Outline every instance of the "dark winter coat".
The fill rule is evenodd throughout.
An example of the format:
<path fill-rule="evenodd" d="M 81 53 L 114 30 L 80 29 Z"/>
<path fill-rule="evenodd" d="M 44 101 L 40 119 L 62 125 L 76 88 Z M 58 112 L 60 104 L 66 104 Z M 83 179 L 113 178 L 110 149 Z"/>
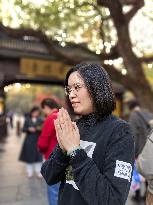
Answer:
<path fill-rule="evenodd" d="M 93 118 L 87 116 L 77 121 L 81 139 L 80 144 L 83 149 L 77 151 L 76 155 L 71 159 L 61 151 L 58 145 L 47 161 L 45 161 L 42 167 L 41 172 L 46 181 L 50 185 L 62 181 L 60 188 L 58 205 L 124 205 L 126 201 L 129 191 L 134 160 L 134 140 L 129 125 L 124 121 L 111 116 L 108 117 L 98 122 Z"/>
<path fill-rule="evenodd" d="M 37 144 L 38 138 L 40 134 L 42 123 L 42 119 L 40 118 L 38 118 L 34 123 L 30 117 L 27 117 L 25 120 L 25 122 L 23 128 L 23 132 L 25 132 L 26 133 L 25 140 L 24 140 L 20 155 L 19 160 L 25 162 L 29 163 L 40 162 L 42 161 L 42 156 L 39 152 L 37 148 Z M 36 128 L 36 132 L 31 132 L 28 130 L 31 126 L 32 127 Z"/>

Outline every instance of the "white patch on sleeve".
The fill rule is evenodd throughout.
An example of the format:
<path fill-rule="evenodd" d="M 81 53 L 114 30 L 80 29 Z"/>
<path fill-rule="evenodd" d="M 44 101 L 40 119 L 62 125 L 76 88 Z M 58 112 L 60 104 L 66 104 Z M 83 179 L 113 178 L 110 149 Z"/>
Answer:
<path fill-rule="evenodd" d="M 125 162 L 117 160 L 116 159 L 116 164 L 114 176 L 121 178 L 126 179 L 130 182 L 132 170 L 132 167 L 130 163 Z"/>
<path fill-rule="evenodd" d="M 92 156 L 94 152 L 96 145 L 96 143 L 92 142 L 91 142 L 80 140 L 80 144 L 83 149 L 84 149 L 88 156 L 88 157 L 92 158 Z"/>

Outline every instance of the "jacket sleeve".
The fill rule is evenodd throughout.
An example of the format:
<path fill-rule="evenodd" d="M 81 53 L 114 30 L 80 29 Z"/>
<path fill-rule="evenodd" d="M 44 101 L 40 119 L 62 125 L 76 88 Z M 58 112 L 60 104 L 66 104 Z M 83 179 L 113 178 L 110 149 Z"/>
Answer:
<path fill-rule="evenodd" d="M 141 130 L 142 125 L 140 119 L 139 121 L 139 116 L 136 116 L 138 115 L 134 112 L 130 115 L 129 122 L 130 124 L 134 135 L 135 149 L 135 157 L 137 158 L 140 151 L 139 152 L 141 141 L 140 143 L 141 139 L 142 132 L 141 134 L 141 132 L 142 128 Z"/>
<path fill-rule="evenodd" d="M 153 129 L 151 133 L 152 134 L 150 134 L 144 147 L 142 151 L 138 157 L 138 159 L 136 161 L 137 171 L 138 169 L 139 173 L 147 179 L 149 180 L 150 178 L 152 181 L 153 177 L 153 156 L 152 158 L 153 152 Z"/>
<path fill-rule="evenodd" d="M 69 163 L 69 157 L 64 154 L 60 148 L 58 144 L 50 156 L 48 160 L 44 162 L 41 169 L 41 173 L 45 180 L 48 185 L 52 185 L 58 183 L 59 181 L 63 181 L 65 177 L 65 170 Z"/>
<path fill-rule="evenodd" d="M 114 130 L 110 141 L 108 145 L 106 154 L 103 166 L 103 172 L 100 172 L 101 169 L 99 169 L 93 159 L 88 157 L 84 150 L 80 150 L 76 155 L 70 162 L 72 166 L 74 177 L 75 182 L 79 189 L 82 196 L 88 205 L 113 205 L 115 204 L 120 205 L 124 205 L 126 201 L 130 187 L 131 177 L 133 167 L 134 159 L 134 144 L 132 135 L 128 124 L 124 123 Z M 100 153 L 97 153 L 100 161 Z"/>
<path fill-rule="evenodd" d="M 29 133 L 29 129 L 28 131 L 29 127 L 28 118 L 26 118 L 23 125 L 22 131 L 26 133 Z"/>
<path fill-rule="evenodd" d="M 44 123 L 41 133 L 38 140 L 38 148 L 40 152 L 45 153 L 48 148 L 50 141 L 51 136 L 55 128 L 54 127 L 54 123 L 52 118 L 48 118 Z"/>

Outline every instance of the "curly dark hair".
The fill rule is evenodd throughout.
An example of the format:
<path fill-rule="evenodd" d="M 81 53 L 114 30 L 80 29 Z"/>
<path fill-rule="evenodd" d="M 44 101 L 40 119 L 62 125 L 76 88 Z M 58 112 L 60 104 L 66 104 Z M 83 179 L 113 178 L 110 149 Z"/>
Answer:
<path fill-rule="evenodd" d="M 112 89 L 112 85 L 109 77 L 108 74 L 104 68 L 100 65 L 99 64 L 81 63 L 82 64 L 78 64 L 70 69 L 67 74 L 66 77 L 65 82 L 65 86 L 67 86 L 69 77 L 71 74 L 72 73 L 77 71 L 80 75 L 84 81 L 85 84 L 91 97 L 93 100 L 95 112 L 97 119 L 100 119 L 109 115 L 110 115 L 115 108 L 116 105 L 115 100 L 115 96 Z M 66 100 L 69 110 L 72 114 L 72 107 L 68 97 L 67 95 Z"/>

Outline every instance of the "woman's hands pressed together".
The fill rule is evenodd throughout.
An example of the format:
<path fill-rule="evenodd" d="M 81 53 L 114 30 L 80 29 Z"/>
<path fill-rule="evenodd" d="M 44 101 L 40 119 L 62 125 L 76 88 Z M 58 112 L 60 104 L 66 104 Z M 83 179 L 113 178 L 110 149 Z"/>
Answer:
<path fill-rule="evenodd" d="M 76 124 L 77 123 L 72 122 L 68 113 L 64 108 L 61 108 L 59 111 L 57 119 L 54 121 L 56 132 L 57 139 L 60 147 L 62 150 L 68 152 L 72 150 L 80 145 L 80 136 L 78 128 Z"/>

